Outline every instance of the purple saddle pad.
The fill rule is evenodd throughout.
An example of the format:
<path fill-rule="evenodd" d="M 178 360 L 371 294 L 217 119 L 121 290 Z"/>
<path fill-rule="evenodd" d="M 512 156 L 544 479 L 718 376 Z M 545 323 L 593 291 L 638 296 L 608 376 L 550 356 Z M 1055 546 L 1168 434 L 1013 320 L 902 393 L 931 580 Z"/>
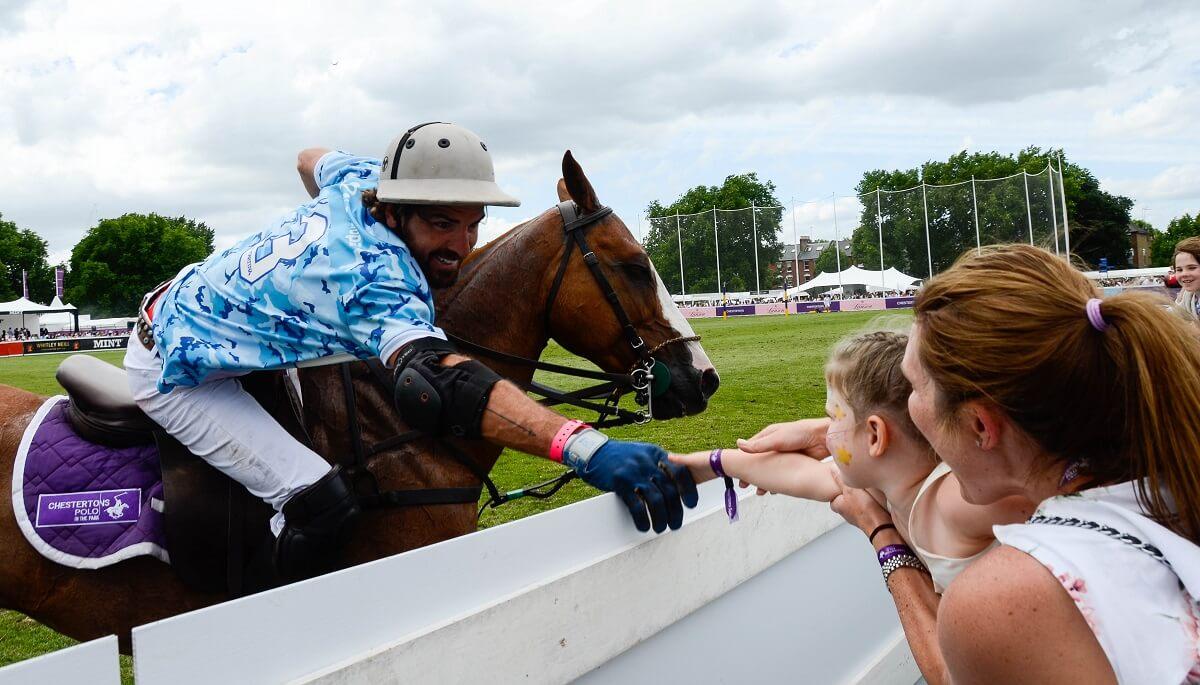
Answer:
<path fill-rule="evenodd" d="M 132 557 L 150 555 L 168 563 L 163 520 L 163 487 L 156 445 L 115 448 L 90 443 L 77 435 L 68 420 L 66 396 L 51 397 L 41 406 L 25 432 L 16 455 L 12 487 L 14 514 L 27 541 L 46 558 L 70 567 L 91 569 L 100 568 Z"/>

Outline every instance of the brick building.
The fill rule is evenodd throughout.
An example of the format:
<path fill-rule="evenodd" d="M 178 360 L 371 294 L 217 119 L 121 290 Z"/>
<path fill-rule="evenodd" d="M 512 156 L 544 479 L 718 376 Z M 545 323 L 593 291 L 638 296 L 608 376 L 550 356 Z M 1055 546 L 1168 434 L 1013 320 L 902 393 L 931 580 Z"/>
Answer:
<path fill-rule="evenodd" d="M 813 279 L 817 276 L 816 263 L 821 254 L 828 246 L 831 241 L 824 241 L 814 240 L 807 236 L 800 236 L 797 244 L 784 244 L 780 261 L 776 265 L 776 273 L 781 274 L 785 282 L 791 287 L 802 284 Z M 840 242 L 842 257 L 843 268 L 850 266 L 851 249 L 849 240 L 845 239 Z M 798 268 L 799 274 L 798 281 L 795 273 Z"/>
<path fill-rule="evenodd" d="M 1152 266 L 1151 259 L 1151 241 L 1152 237 L 1149 232 L 1136 226 L 1131 226 L 1129 230 L 1130 239 L 1131 259 L 1131 268 L 1144 268 Z"/>

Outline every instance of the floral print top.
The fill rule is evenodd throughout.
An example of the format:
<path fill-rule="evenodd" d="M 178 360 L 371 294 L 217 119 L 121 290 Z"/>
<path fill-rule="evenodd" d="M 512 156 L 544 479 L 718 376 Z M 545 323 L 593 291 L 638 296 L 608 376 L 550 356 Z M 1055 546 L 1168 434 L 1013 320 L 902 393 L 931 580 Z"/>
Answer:
<path fill-rule="evenodd" d="M 1057 578 L 1080 611 L 1102 647 L 1120 683 L 1200 683 L 1200 607 L 1193 597 L 1200 597 L 1200 548 L 1143 515 L 1132 482 L 1046 499 L 1027 523 L 993 527 L 997 540 L 1033 556 Z"/>

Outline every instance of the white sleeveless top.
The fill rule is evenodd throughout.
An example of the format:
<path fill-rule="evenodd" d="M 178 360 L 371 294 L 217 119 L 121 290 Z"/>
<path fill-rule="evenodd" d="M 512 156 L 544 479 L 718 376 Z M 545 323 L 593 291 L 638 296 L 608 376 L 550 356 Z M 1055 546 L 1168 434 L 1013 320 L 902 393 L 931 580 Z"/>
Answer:
<path fill-rule="evenodd" d="M 1200 682 L 1200 608 L 1192 597 L 1200 597 L 1200 548 L 1143 515 L 1131 482 L 1051 498 L 1042 503 L 1028 523 L 994 526 L 994 533 L 1000 542 L 1025 552 L 1043 564 L 1066 589 L 1100 643 L 1120 683 L 1163 683 Z"/>
<path fill-rule="evenodd" d="M 914 550 L 925 564 L 930 572 L 935 590 L 938 594 L 942 594 L 951 581 L 969 565 L 997 543 L 990 545 L 971 557 L 963 558 L 948 557 L 932 553 L 920 546 L 916 539 L 913 517 L 918 507 L 918 503 L 931 485 L 951 472 L 950 467 L 944 463 L 939 463 L 923 482 L 913 502 L 908 522 L 909 541 Z"/>

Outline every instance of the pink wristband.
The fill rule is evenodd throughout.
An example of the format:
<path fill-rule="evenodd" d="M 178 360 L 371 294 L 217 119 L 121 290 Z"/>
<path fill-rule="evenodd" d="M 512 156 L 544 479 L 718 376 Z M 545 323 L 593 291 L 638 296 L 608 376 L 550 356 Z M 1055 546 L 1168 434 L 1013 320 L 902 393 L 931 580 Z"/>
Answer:
<path fill-rule="evenodd" d="M 549 453 L 549 458 L 554 461 L 562 463 L 563 459 L 563 450 L 569 438 L 581 427 L 590 427 L 581 420 L 567 420 L 562 426 L 555 435 L 552 440 Z"/>

